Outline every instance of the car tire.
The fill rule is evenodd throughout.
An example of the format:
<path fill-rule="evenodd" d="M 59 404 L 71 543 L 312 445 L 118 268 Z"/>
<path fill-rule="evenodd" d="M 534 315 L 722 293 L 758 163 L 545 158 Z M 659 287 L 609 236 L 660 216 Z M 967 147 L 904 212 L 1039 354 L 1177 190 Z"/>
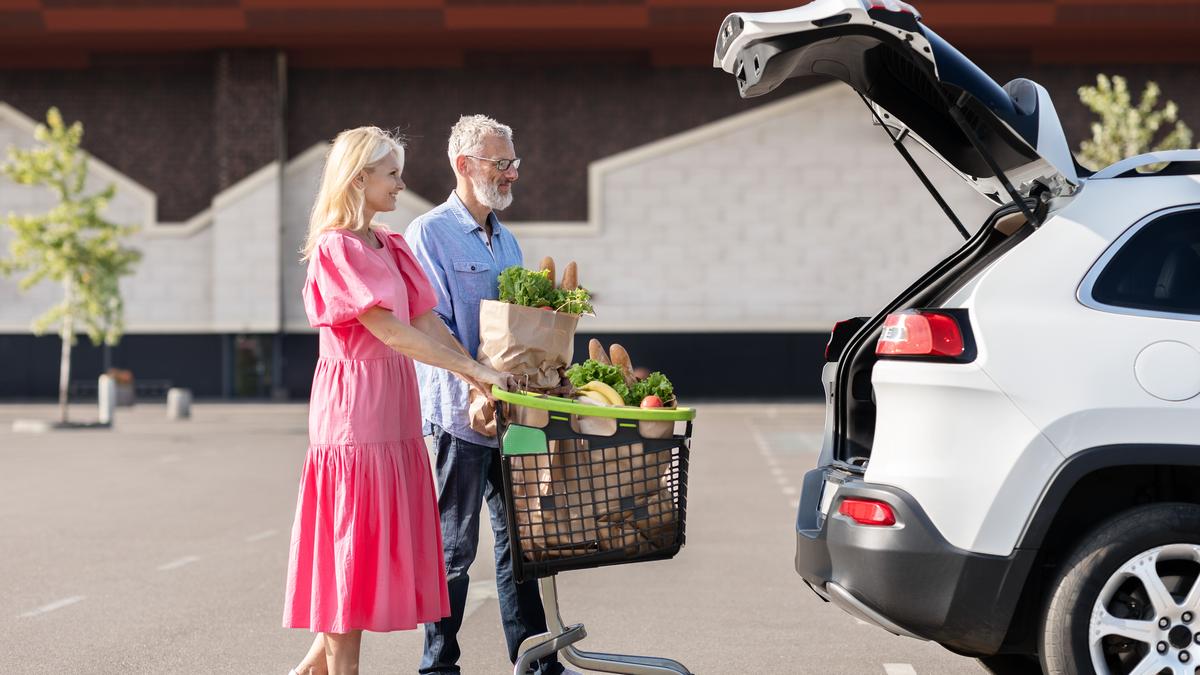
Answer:
<path fill-rule="evenodd" d="M 1163 667 L 1195 666 L 1200 652 L 1200 611 L 1195 611 L 1185 626 L 1183 618 L 1188 609 L 1179 603 L 1185 594 L 1188 606 L 1199 604 L 1200 592 L 1200 505 L 1182 503 L 1160 503 L 1133 508 L 1110 519 L 1093 529 L 1068 557 L 1052 585 L 1039 636 L 1042 667 L 1046 675 L 1123 675 L 1138 667 L 1161 661 Z M 1095 619 L 1099 638 L 1093 647 L 1090 633 Z M 1166 629 L 1158 622 L 1167 619 Z M 1152 667 L 1145 672 L 1160 672 Z"/>
<path fill-rule="evenodd" d="M 977 659 L 984 672 L 993 675 L 1042 675 L 1042 669 L 1039 660 L 1034 656 L 1015 654 L 1002 654 Z"/>

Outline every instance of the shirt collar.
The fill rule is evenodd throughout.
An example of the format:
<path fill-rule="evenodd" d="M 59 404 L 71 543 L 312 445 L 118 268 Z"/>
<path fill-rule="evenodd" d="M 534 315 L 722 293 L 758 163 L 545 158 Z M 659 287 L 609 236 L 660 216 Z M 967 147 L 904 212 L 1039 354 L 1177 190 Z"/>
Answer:
<path fill-rule="evenodd" d="M 461 199 L 454 190 L 452 190 L 447 201 L 447 203 L 458 218 L 462 226 L 463 232 L 469 233 L 483 229 L 475 220 Z M 504 229 L 500 223 L 494 211 L 488 213 L 488 218 L 492 231 L 493 238 Z"/>

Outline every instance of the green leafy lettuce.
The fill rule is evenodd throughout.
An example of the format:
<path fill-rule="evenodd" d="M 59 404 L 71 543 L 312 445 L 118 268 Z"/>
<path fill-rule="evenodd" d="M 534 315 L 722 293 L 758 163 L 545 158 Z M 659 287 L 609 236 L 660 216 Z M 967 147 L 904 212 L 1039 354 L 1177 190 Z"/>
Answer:
<path fill-rule="evenodd" d="M 618 367 L 601 363 L 591 359 L 574 365 L 567 369 L 566 374 L 572 385 L 578 388 L 592 381 L 600 381 L 614 388 L 623 399 L 627 405 L 637 405 L 630 403 L 632 395 L 624 380 L 622 373 Z"/>
<path fill-rule="evenodd" d="M 636 383 L 631 392 L 631 396 L 626 398 L 627 402 L 634 400 L 630 405 L 639 405 L 644 398 L 650 395 L 656 395 L 661 399 L 664 405 L 671 405 L 675 398 L 673 386 L 669 379 L 660 372 L 654 371 L 647 378 Z"/>
<path fill-rule="evenodd" d="M 530 307 L 542 307 L 553 306 L 555 288 L 547 270 L 537 272 L 526 269 L 519 265 L 514 265 L 502 271 L 498 277 L 500 301 Z"/>
<path fill-rule="evenodd" d="M 603 364 L 591 359 L 572 366 L 565 372 L 574 387 L 581 387 L 591 381 L 600 381 L 613 387 L 623 399 L 626 405 L 638 406 L 646 396 L 657 395 L 665 405 L 671 405 L 675 397 L 673 386 L 669 379 L 660 372 L 653 372 L 646 379 L 636 382 L 632 388 L 627 387 L 620 369 L 616 366 Z"/>
<path fill-rule="evenodd" d="M 583 288 L 568 290 L 556 288 L 548 270 L 534 271 L 526 269 L 519 265 L 514 265 L 502 271 L 499 276 L 499 300 L 507 303 L 536 308 L 549 307 L 559 311 L 575 314 L 589 313 L 593 311 L 589 292 Z"/>

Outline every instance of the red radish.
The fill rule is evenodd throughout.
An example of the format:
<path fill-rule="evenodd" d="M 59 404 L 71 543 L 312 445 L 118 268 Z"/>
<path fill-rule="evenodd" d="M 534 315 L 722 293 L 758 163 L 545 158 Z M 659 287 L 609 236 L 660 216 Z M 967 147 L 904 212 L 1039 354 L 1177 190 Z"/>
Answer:
<path fill-rule="evenodd" d="M 648 395 L 640 402 L 640 407 L 645 408 L 659 408 L 663 407 L 663 403 L 660 397 L 656 395 Z"/>

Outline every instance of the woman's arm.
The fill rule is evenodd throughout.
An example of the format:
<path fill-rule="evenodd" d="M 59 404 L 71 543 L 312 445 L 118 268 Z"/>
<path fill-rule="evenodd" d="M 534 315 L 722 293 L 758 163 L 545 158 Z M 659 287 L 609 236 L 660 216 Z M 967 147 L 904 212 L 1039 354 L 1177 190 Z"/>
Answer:
<path fill-rule="evenodd" d="M 437 342 L 470 358 L 469 354 L 461 343 L 456 339 L 440 316 L 431 310 L 413 318 L 410 324 Z M 454 374 L 471 386 L 478 388 L 490 397 L 489 388 L 483 383 L 467 375 L 456 373 Z"/>
<path fill-rule="evenodd" d="M 497 385 L 505 389 L 511 389 L 514 383 L 511 375 L 505 374 L 472 360 L 460 346 L 455 350 L 441 343 L 417 328 L 401 322 L 388 310 L 378 307 L 372 307 L 358 317 L 359 321 L 377 338 L 392 349 L 424 363 L 451 371 L 484 385 Z M 483 393 L 490 395 L 490 390 Z"/>
<path fill-rule="evenodd" d="M 470 358 L 469 354 L 462 345 L 454 336 L 445 323 L 434 311 L 431 310 L 412 318 L 411 325 L 435 341 Z"/>

